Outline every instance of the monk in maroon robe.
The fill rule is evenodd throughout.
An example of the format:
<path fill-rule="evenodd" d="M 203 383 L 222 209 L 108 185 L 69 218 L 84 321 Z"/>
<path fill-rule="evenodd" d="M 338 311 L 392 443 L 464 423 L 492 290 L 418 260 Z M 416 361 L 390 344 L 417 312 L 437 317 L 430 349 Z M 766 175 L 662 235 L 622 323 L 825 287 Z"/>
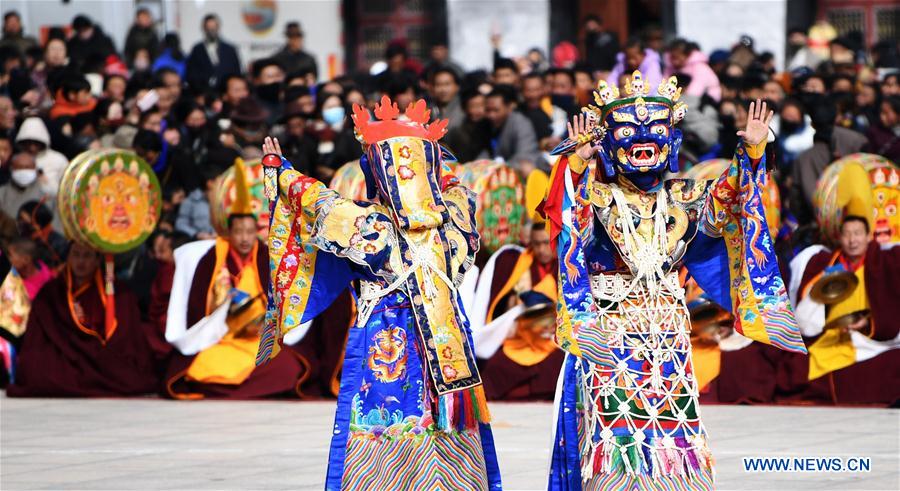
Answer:
<path fill-rule="evenodd" d="M 552 336 L 555 329 L 555 303 L 544 303 L 535 310 L 527 312 L 518 318 L 516 331 L 512 338 L 506 340 L 496 354 L 482 364 L 481 371 L 486 396 L 490 400 L 525 401 L 530 400 L 553 400 L 561 366 L 566 354 L 556 346 Z"/>
<path fill-rule="evenodd" d="M 167 312 L 175 271 L 174 261 L 159 261 L 157 271 L 150 289 L 150 300 L 148 311 L 149 324 L 146 328 L 149 343 L 158 359 L 165 360 L 174 348 L 165 339 L 165 331 L 167 316 Z"/>
<path fill-rule="evenodd" d="M 269 363 L 253 368 L 246 378 L 242 376 L 235 380 L 228 380 L 232 375 L 216 376 L 216 363 L 226 372 L 234 358 L 209 359 L 203 370 L 209 380 L 221 379 L 221 382 L 201 382 L 190 376 L 196 360 L 203 352 L 188 357 L 176 349 L 171 352 L 165 377 L 165 395 L 179 399 L 217 398 L 234 399 L 248 399 L 272 396 L 300 396 L 300 385 L 307 376 L 308 364 L 294 349 L 285 349 Z M 234 215 L 229 218 L 229 235 L 227 239 L 220 239 L 199 261 L 189 291 L 187 306 L 187 326 L 193 326 L 211 314 L 211 298 L 215 285 L 225 275 L 231 276 L 232 287 L 238 288 L 247 279 L 245 275 L 257 275 L 256 287 L 262 297 L 252 301 L 259 302 L 264 314 L 269 282 L 268 248 L 256 238 L 256 221 L 252 215 Z M 262 319 L 257 319 L 239 332 L 231 332 L 218 344 L 229 343 L 242 347 L 248 362 L 254 362 Z M 239 350 L 226 351 L 232 355 Z"/>
<path fill-rule="evenodd" d="M 871 405 L 888 406 L 900 403 L 900 351 L 897 347 L 900 327 L 900 303 L 897 296 L 900 291 L 900 246 L 883 248 L 879 243 L 871 240 L 866 219 L 850 215 L 845 218 L 841 230 L 841 249 L 835 252 L 824 250 L 812 256 L 802 272 L 798 309 L 798 321 L 803 332 L 805 324 L 815 322 L 812 315 L 801 314 L 800 302 L 807 301 L 808 290 L 821 276 L 826 269 L 838 265 L 862 278 L 853 295 L 843 301 L 825 308 L 818 323 L 834 317 L 834 310 L 853 311 L 865 306 L 870 312 L 870 317 L 859 320 L 846 328 L 822 329 L 803 340 L 810 350 L 810 358 L 785 352 L 779 371 L 780 399 L 787 402 L 846 405 Z M 853 356 L 858 357 L 873 346 L 878 354 L 855 362 Z M 827 336 L 835 339 L 830 344 L 818 343 Z"/>
<path fill-rule="evenodd" d="M 71 246 L 63 273 L 44 285 L 34 300 L 17 363 L 15 383 L 8 388 L 7 394 L 12 397 L 90 397 L 139 395 L 154 392 L 159 382 L 155 374 L 152 354 L 144 335 L 136 298 L 123 284 L 116 283 L 114 296 L 115 322 L 106 322 L 106 306 L 111 300 L 106 294 L 100 268 L 100 256 L 88 247 L 76 243 Z"/>
<path fill-rule="evenodd" d="M 718 375 L 704 387 L 700 388 L 700 403 L 755 404 L 773 403 L 777 385 L 777 368 L 781 360 L 779 349 L 757 342 L 751 342 L 745 347 L 729 351 L 719 349 L 720 363 Z"/>
<path fill-rule="evenodd" d="M 482 281 L 488 281 L 490 299 L 484 321 L 494 329 L 505 331 L 514 330 L 491 355 L 481 355 L 488 359 L 481 362 L 483 378 L 487 397 L 492 400 L 552 400 L 564 354 L 552 340 L 552 332 L 545 332 L 542 314 L 534 310 L 537 304 L 527 305 L 526 301 L 537 302 L 538 295 L 544 298 L 549 305 L 555 306 L 557 278 L 556 256 L 550 246 L 550 238 L 543 222 L 537 222 L 531 227 L 529 246 L 523 251 L 512 249 L 504 249 L 496 253 L 486 268 Z M 497 319 L 517 305 L 523 305 L 528 312 L 506 322 Z M 485 289 L 479 284 L 477 295 L 485 295 Z M 555 311 L 551 315 L 550 320 L 555 319 Z M 482 315 L 477 310 L 471 315 Z"/>

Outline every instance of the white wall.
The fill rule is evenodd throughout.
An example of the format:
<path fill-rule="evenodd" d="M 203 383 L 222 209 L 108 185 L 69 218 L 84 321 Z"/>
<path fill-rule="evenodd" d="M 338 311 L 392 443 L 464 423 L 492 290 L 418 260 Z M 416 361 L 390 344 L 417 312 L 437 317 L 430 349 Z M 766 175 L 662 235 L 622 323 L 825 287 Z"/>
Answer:
<path fill-rule="evenodd" d="M 258 33 L 251 30 L 243 19 L 242 10 L 253 4 L 253 0 L 179 0 L 168 2 L 166 6 L 174 4 L 170 11 L 169 28 L 179 31 L 185 53 L 189 52 L 192 46 L 202 38 L 201 19 L 208 13 L 219 15 L 221 22 L 220 36 L 226 40 L 238 46 L 242 64 L 246 68 L 250 61 L 268 56 L 279 50 L 286 43 L 283 34 L 286 23 L 293 21 L 299 22 L 305 33 L 305 50 L 316 56 L 319 68 L 320 79 L 328 76 L 328 59 L 331 54 L 336 58 L 337 74 L 343 73 L 343 50 L 342 38 L 343 22 L 341 17 L 340 0 L 279 0 L 275 2 L 275 14 L 273 27 L 266 32 Z"/>
<path fill-rule="evenodd" d="M 500 32 L 503 36 L 501 55 L 508 57 L 524 56 L 530 48 L 537 47 L 548 53 L 549 35 L 549 0 L 447 0 L 449 48 L 452 59 L 468 70 L 483 68 L 491 70 L 493 63 L 490 35 L 492 31 Z"/>
<path fill-rule="evenodd" d="M 67 3 L 57 0 L 0 0 L 0 10 L 4 13 L 10 10 L 17 10 L 22 16 L 25 33 L 39 38 L 40 26 L 69 25 L 74 17 L 79 14 L 85 14 L 102 27 L 103 31 L 110 36 L 117 50 L 121 51 L 124 47 L 125 38 L 134 16 L 133 2 L 122 0 L 71 0 Z"/>
<path fill-rule="evenodd" d="M 708 54 L 716 49 L 728 49 L 737 42 L 742 33 L 754 38 L 756 52 L 770 51 L 775 55 L 776 66 L 781 67 L 784 62 L 783 57 L 786 33 L 786 0 L 679 0 L 676 5 L 676 29 L 679 36 L 697 42 L 704 53 Z"/>

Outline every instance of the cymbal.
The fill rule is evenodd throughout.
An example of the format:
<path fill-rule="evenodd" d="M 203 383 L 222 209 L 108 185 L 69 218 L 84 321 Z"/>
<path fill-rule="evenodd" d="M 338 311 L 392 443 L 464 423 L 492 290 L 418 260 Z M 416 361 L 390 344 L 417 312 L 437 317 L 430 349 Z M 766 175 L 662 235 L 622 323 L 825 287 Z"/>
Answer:
<path fill-rule="evenodd" d="M 813 286 L 809 294 L 811 298 L 817 302 L 827 305 L 835 304 L 844 300 L 850 296 L 858 285 L 859 281 L 855 274 L 847 271 L 838 271 L 823 275 Z"/>
<path fill-rule="evenodd" d="M 709 299 L 704 297 L 700 297 L 688 304 L 689 312 L 692 322 L 695 322 L 708 320 L 719 315 L 723 312 L 728 312 L 716 303 Z"/>
<path fill-rule="evenodd" d="M 864 318 L 868 318 L 870 315 L 870 310 L 866 309 L 847 314 L 831 321 L 824 326 L 824 330 L 839 328 L 845 328 Z"/>

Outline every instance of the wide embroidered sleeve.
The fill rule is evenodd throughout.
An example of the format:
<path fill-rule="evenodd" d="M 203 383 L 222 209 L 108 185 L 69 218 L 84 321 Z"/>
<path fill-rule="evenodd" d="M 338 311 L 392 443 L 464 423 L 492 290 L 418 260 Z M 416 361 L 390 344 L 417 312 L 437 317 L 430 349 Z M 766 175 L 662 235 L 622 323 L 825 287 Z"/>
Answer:
<path fill-rule="evenodd" d="M 593 235 L 593 218 L 590 200 L 593 193 L 593 184 L 585 162 L 573 154 L 559 156 L 551 174 L 548 192 L 541 209 L 549 225 L 551 244 L 558 257 L 558 289 L 556 342 L 563 349 L 577 356 L 582 354 L 578 344 L 578 333 L 596 323 L 597 312 L 592 297 L 586 259 Z"/>
<path fill-rule="evenodd" d="M 450 247 L 451 270 L 454 274 L 453 279 L 454 284 L 457 288 L 462 284 L 465 274 L 474 263 L 476 255 L 480 246 L 480 237 L 476 225 L 476 194 L 469 189 L 454 182 L 453 184 L 442 191 L 442 197 L 448 209 L 451 221 L 450 226 L 444 228 Z"/>
<path fill-rule="evenodd" d="M 806 349 L 802 341 L 783 280 L 780 274 L 774 249 L 774 241 L 769 232 L 761 191 L 765 188 L 768 177 L 765 164 L 764 144 L 752 146 L 742 143 L 737 149 L 729 167 L 713 184 L 705 208 L 702 230 L 709 243 L 718 242 L 707 239 L 721 237 L 727 257 L 727 278 L 703 278 L 702 274 L 696 276 L 701 287 L 708 291 L 729 291 L 732 310 L 736 317 L 735 328 L 746 337 L 790 351 L 805 353 Z M 707 286 L 703 283 L 719 283 Z"/>
<path fill-rule="evenodd" d="M 271 212 L 269 238 L 271 281 L 266 327 L 263 333 L 256 363 L 263 363 L 276 355 L 284 335 L 324 311 L 355 277 L 383 274 L 391 252 L 390 240 L 393 230 L 390 220 L 380 207 L 360 204 L 344 199 L 320 182 L 292 169 L 291 164 L 284 159 L 280 168 L 266 168 L 266 192 Z"/>

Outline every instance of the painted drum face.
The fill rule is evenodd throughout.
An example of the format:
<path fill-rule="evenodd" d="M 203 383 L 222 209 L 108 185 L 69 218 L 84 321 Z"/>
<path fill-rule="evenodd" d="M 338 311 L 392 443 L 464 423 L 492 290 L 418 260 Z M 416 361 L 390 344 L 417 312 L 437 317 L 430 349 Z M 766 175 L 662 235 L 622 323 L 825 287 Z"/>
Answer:
<path fill-rule="evenodd" d="M 161 211 L 161 194 L 158 181 L 152 169 L 134 153 L 115 150 L 87 151 L 76 157 L 67 168 L 61 181 L 58 203 L 65 233 L 69 238 L 84 243 L 101 252 L 116 253 L 130 250 L 146 240 L 156 227 Z"/>
<path fill-rule="evenodd" d="M 900 167 L 880 167 L 869 171 L 870 179 L 873 185 L 872 189 L 874 205 L 874 220 L 873 235 L 875 240 L 880 243 L 894 243 L 900 241 L 900 214 L 897 209 L 900 205 Z"/>
<path fill-rule="evenodd" d="M 505 244 L 518 243 L 525 221 L 524 187 L 516 172 L 507 165 L 487 160 L 481 160 L 458 166 L 455 171 L 462 185 L 477 193 L 477 205 L 476 218 L 478 230 L 481 238 L 481 249 L 491 254 Z"/>
<path fill-rule="evenodd" d="M 120 241 L 134 234 L 144 226 L 141 217 L 146 217 L 147 202 L 140 199 L 142 186 L 137 178 L 125 172 L 116 172 L 97 181 L 95 194 L 91 198 L 91 206 L 101 211 L 90 228 L 96 230 L 100 236 L 107 236 L 116 241 Z"/>
<path fill-rule="evenodd" d="M 900 215 L 897 210 L 900 205 L 900 167 L 883 157 L 874 154 L 856 153 L 837 160 L 827 167 L 818 181 L 813 201 L 816 211 L 816 218 L 825 236 L 837 243 L 844 214 L 857 214 L 869 218 L 874 239 L 880 243 L 900 242 Z M 840 203 L 838 196 L 850 196 L 849 202 L 845 204 Z"/>

